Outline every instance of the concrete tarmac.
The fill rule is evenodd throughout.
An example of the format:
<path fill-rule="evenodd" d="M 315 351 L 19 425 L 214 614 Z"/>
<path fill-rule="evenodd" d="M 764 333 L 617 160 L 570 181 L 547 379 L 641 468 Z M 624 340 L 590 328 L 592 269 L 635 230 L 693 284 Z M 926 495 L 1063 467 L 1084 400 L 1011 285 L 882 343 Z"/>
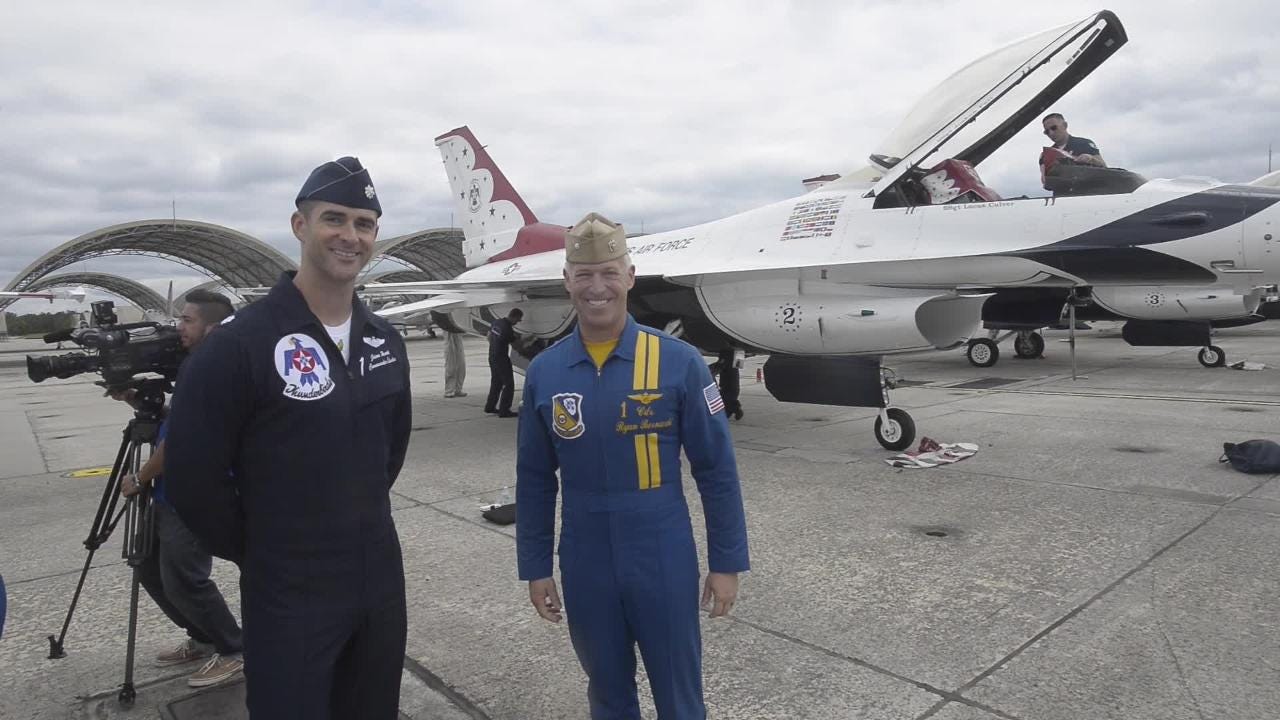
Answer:
<path fill-rule="evenodd" d="M 1072 381 L 1064 333 L 1049 332 L 1045 359 L 1016 360 L 1008 343 L 995 368 L 973 368 L 958 351 L 887 360 L 910 385 L 893 392 L 894 403 L 912 412 L 921 436 L 980 445 L 976 457 L 932 469 L 892 469 L 872 434 L 873 409 L 779 404 L 755 381 L 756 359 L 743 372 L 744 420 L 733 423 L 754 563 L 732 618 L 703 621 L 706 695 L 710 717 L 733 719 L 856 718 L 966 720 L 1186 719 L 1274 720 L 1280 713 L 1280 565 L 1273 560 L 1280 538 L 1280 483 L 1275 476 L 1244 475 L 1217 461 L 1224 442 L 1280 437 L 1280 328 L 1265 324 L 1219 332 L 1215 342 L 1236 359 L 1267 363 L 1262 372 L 1202 368 L 1193 349 L 1129 348 L 1110 327 L 1079 334 L 1079 379 Z M 481 413 L 488 377 L 483 340 L 468 338 L 467 398 L 443 399 L 443 342 L 410 341 L 415 401 L 414 438 L 392 501 L 405 552 L 410 621 L 402 714 L 417 718 L 586 718 L 585 682 L 563 627 L 537 619 L 515 574 L 514 529 L 489 525 L 479 512 L 514 483 L 515 422 Z M 0 718 L 170 717 L 236 715 L 236 686 L 194 699 L 182 679 L 198 667 L 155 669 L 149 659 L 182 638 L 143 594 L 140 604 L 136 706 L 126 713 L 113 700 L 124 673 L 129 578 L 117 535 L 97 553 L 66 642 L 67 658 L 49 661 L 46 635 L 58 633 L 85 557 L 83 544 L 106 479 L 63 477 L 70 470 L 111 465 L 129 411 L 101 395 L 88 376 L 34 385 L 7 356 L 0 369 L 0 570 L 9 588 L 9 615 L 0 644 Z M 239 607 L 236 569 L 219 560 L 214 575 L 233 608 Z M 695 484 L 685 478 L 696 529 L 702 526 Z M 643 717 L 655 717 L 641 672 Z"/>

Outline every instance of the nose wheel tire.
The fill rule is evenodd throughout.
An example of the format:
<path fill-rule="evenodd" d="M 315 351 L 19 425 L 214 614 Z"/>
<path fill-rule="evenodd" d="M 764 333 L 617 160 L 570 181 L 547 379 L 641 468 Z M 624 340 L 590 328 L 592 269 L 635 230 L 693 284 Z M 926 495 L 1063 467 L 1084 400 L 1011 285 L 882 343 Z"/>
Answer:
<path fill-rule="evenodd" d="M 910 447 L 915 438 L 916 432 L 914 421 L 907 412 L 899 408 L 889 408 L 875 419 L 874 429 L 877 441 L 885 448 L 894 451 L 900 451 Z"/>
<path fill-rule="evenodd" d="M 1034 359 L 1042 356 L 1045 346 L 1045 342 L 1043 338 L 1039 333 L 1034 332 L 1024 333 L 1020 333 L 1015 337 L 1014 344 L 1015 353 L 1018 358 L 1025 359 Z"/>
<path fill-rule="evenodd" d="M 1224 366 L 1226 362 L 1226 356 L 1224 351 L 1219 347 L 1211 345 L 1201 349 L 1198 354 L 1198 360 L 1203 366 L 1211 368 Z"/>
<path fill-rule="evenodd" d="M 971 364 L 977 367 L 990 367 L 996 364 L 999 358 L 999 349 L 995 342 L 986 338 L 977 338 L 969 341 L 966 348 L 966 357 Z"/>

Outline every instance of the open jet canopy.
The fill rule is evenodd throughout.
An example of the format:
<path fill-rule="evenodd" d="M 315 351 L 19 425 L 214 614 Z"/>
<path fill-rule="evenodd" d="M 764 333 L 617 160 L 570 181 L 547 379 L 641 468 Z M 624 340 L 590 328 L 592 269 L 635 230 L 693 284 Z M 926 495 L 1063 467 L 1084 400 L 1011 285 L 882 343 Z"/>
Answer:
<path fill-rule="evenodd" d="M 870 160 L 885 172 L 867 196 L 878 196 L 916 168 L 930 166 L 949 158 L 964 160 L 976 166 L 1047 109 L 1104 62 L 1128 40 L 1120 20 L 1111 11 L 1102 11 L 1081 21 L 1032 35 L 977 59 L 926 93 L 894 131 L 878 145 Z"/>

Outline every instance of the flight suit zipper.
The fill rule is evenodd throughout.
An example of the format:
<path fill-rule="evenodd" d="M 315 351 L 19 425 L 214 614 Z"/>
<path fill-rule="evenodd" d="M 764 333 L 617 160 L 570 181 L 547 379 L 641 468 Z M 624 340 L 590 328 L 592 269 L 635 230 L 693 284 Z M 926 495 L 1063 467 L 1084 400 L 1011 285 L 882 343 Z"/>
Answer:
<path fill-rule="evenodd" d="M 607 357 L 605 363 L 600 366 L 596 367 L 592 405 L 595 409 L 592 414 L 599 419 L 597 423 L 604 422 L 603 408 L 601 404 L 603 367 L 608 361 Z M 607 492 L 609 486 L 608 459 L 605 444 L 604 434 L 600 433 L 597 438 L 597 447 L 599 466 L 602 470 L 604 488 Z"/>
<path fill-rule="evenodd" d="M 609 495 L 613 494 L 610 473 L 611 464 L 608 452 L 609 441 L 605 432 L 607 428 L 605 422 L 606 414 L 612 407 L 611 403 L 606 404 L 604 399 L 603 370 L 612 357 L 612 351 L 602 364 L 596 368 L 596 374 L 594 383 L 593 400 L 594 414 L 596 418 L 598 460 L 603 476 L 603 493 L 607 507 Z M 618 582 L 622 579 L 616 573 L 620 566 L 616 553 L 619 543 L 616 514 L 609 508 L 604 514 L 607 519 L 608 537 L 608 545 L 610 549 L 610 564 L 615 574 L 614 582 Z"/>
<path fill-rule="evenodd" d="M 327 328 L 321 322 L 321 343 L 327 343 L 329 356 L 342 366 L 342 376 L 346 379 L 341 390 L 346 394 L 348 426 L 346 432 L 347 438 L 356 439 L 358 431 L 357 423 L 360 405 L 357 395 L 356 376 L 349 362 L 344 358 L 341 350 L 334 341 Z M 361 348 L 352 342 L 352 335 L 363 335 L 363 325 L 357 327 L 355 312 L 353 308 L 350 331 L 344 339 L 349 346 L 353 360 Z M 360 588 L 368 588 L 371 580 L 367 558 L 363 550 L 358 561 L 361 577 Z M 359 518 L 359 533 L 361 537 L 368 537 L 371 531 L 362 512 Z M 358 503 L 368 500 L 364 496 L 369 488 L 354 488 L 359 495 L 349 500 Z M 340 470 L 343 476 L 356 475 L 353 461 L 351 466 Z M 330 373 L 333 377 L 339 373 Z"/>

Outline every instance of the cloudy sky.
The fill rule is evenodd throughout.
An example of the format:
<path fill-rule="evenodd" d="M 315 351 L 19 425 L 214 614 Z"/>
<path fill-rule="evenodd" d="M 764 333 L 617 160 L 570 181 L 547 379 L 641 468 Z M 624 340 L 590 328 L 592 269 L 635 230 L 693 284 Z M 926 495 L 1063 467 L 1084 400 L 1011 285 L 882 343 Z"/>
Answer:
<path fill-rule="evenodd" d="M 857 168 L 923 92 L 970 60 L 1024 35 L 1083 18 L 1103 6 L 1071 0 L 1018 4 L 988 0 L 704 2 L 700 0 L 509 2 L 495 0 L 323 2 L 80 2 L 56 0 L 11 7 L 0 25 L 0 199 L 8 229 L 0 238 L 0 283 L 6 283 L 40 254 L 80 234 L 123 221 L 176 216 L 227 225 L 253 235 L 297 258 L 287 219 L 298 187 L 313 166 L 339 155 L 356 154 L 372 171 L 384 208 L 382 238 L 451 223 L 450 194 L 432 138 L 448 129 L 468 124 L 542 220 L 567 224 L 593 209 L 649 233 L 706 221 L 800 193 L 802 177 Z M 1269 0 L 1139 2 L 1112 0 L 1130 43 L 1058 104 L 1075 133 L 1095 139 L 1109 162 L 1154 178 L 1193 174 L 1244 182 L 1267 172 L 1268 144 L 1280 144 L 1280 52 L 1272 37 L 1280 22 L 1280 3 Z M 1007 196 L 1036 191 L 1040 135 L 1033 126 L 979 168 L 987 182 Z M 162 260 L 125 257 L 83 262 L 81 269 L 124 273 L 157 286 L 192 271 Z M 13 309 L 39 311 L 29 300 Z"/>

